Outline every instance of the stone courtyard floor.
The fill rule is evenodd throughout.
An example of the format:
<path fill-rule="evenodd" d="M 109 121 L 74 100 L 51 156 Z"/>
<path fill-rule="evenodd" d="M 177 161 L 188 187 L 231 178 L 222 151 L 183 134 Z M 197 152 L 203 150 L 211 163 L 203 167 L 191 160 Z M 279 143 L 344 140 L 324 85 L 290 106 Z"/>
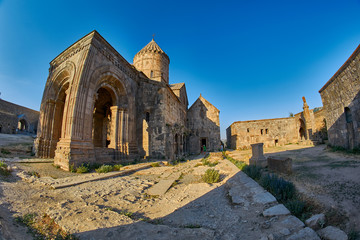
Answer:
<path fill-rule="evenodd" d="M 263 239 L 317 239 L 302 222 L 277 203 L 273 196 L 261 188 L 258 184 L 236 168 L 232 163 L 222 157 L 221 153 L 211 153 L 209 161 L 218 163 L 214 168 L 221 173 L 221 182 L 212 184 L 204 183 L 201 177 L 209 167 L 201 164 L 202 156 L 195 156 L 182 163 L 172 166 L 167 166 L 161 163 L 159 167 L 150 167 L 148 163 L 136 164 L 122 168 L 120 172 L 114 172 L 103 174 L 94 173 L 80 174 L 65 172 L 52 166 L 49 160 L 30 159 L 31 163 L 26 159 L 15 157 L 15 150 L 10 154 L 0 155 L 0 159 L 15 167 L 12 176 L 0 178 L 0 216 L 1 230 L 0 239 L 33 239 L 23 226 L 14 221 L 14 217 L 32 213 L 40 215 L 47 214 L 63 229 L 82 239 Z M 310 158 L 306 161 L 305 155 L 309 157 L 324 150 L 322 146 L 313 148 L 301 146 L 305 151 L 303 156 L 299 146 L 293 145 L 287 151 L 276 149 L 281 154 L 292 154 L 294 161 L 294 174 L 290 176 L 294 180 L 302 179 L 301 162 L 309 164 Z M 240 160 L 246 160 L 248 153 L 244 151 L 232 151 L 231 155 Z M 37 171 L 41 178 L 31 177 L 24 172 Z M 160 192 L 158 196 L 150 195 L 154 189 Z M 89 181 L 100 177 L 110 177 L 95 181 Z M 61 184 L 66 187 L 53 189 Z M 311 174 L 313 169 L 304 171 Z M 308 186 L 304 185 L 303 191 L 307 190 Z M 314 152 L 305 152 L 312 148 Z M 317 179 L 313 185 L 317 186 Z M 126 174 L 121 176 L 121 171 Z"/>

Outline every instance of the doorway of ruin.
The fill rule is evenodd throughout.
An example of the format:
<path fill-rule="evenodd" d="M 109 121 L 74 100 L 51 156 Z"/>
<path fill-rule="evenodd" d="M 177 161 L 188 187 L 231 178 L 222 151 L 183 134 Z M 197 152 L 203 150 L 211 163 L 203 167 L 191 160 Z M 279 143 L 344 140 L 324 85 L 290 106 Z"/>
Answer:
<path fill-rule="evenodd" d="M 347 138 L 346 136 L 347 143 L 346 141 L 347 147 L 345 148 L 353 149 L 354 147 L 354 134 L 353 123 L 352 114 L 350 108 L 346 107 L 344 109 L 346 124 Z"/>
<path fill-rule="evenodd" d="M 26 120 L 24 119 L 20 119 L 18 122 L 18 130 L 21 131 L 27 131 L 28 129 L 28 124 Z"/>
<path fill-rule="evenodd" d="M 299 131 L 299 137 L 301 141 L 306 140 L 306 133 L 305 129 L 306 129 L 304 121 L 301 119 L 299 119 L 300 126 Z"/>
<path fill-rule="evenodd" d="M 110 107 L 114 106 L 114 104 L 110 90 L 102 86 L 97 92 L 97 97 L 94 105 L 93 116 L 93 124 L 92 135 L 94 147 L 108 148 L 111 142 L 111 134 L 116 129 L 111 129 L 112 124 L 111 123 L 112 118 L 111 111 Z"/>
<path fill-rule="evenodd" d="M 201 138 L 200 141 L 200 145 L 201 153 L 203 151 L 204 147 L 204 145 L 207 150 L 207 139 L 205 138 Z"/>
<path fill-rule="evenodd" d="M 64 115 L 66 100 L 68 96 L 69 83 L 65 83 L 61 88 L 55 101 L 54 115 L 53 122 L 51 140 L 52 142 L 50 150 L 50 156 L 51 158 L 55 156 L 55 152 L 56 146 L 59 141 L 62 136 L 63 138 L 65 134 L 65 130 L 63 128 L 64 124 L 62 123 L 65 122 Z"/>

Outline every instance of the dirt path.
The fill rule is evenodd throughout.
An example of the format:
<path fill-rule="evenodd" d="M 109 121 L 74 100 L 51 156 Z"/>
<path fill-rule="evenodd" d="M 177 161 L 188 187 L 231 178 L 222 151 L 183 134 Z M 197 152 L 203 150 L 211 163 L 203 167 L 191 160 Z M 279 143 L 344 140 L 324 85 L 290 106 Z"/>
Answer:
<path fill-rule="evenodd" d="M 264 149 L 265 156 L 281 156 L 293 158 L 293 175 L 281 175 L 286 179 L 292 181 L 300 191 L 308 197 L 314 199 L 328 210 L 334 209 L 340 213 L 344 212 L 349 220 L 338 224 L 344 228 L 349 229 L 353 228 L 360 231 L 360 180 L 359 176 L 360 170 L 360 156 L 356 155 L 330 151 L 325 145 L 312 146 L 290 145 L 281 147 Z M 231 155 L 245 160 L 249 153 L 249 151 L 232 151 Z M 343 219 L 339 219 L 341 222 Z"/>

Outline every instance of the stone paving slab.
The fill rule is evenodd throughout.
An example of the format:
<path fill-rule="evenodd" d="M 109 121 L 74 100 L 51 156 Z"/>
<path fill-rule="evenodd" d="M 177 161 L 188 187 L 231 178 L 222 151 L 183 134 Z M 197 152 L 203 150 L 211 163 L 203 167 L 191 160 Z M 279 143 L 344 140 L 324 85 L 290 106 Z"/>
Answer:
<path fill-rule="evenodd" d="M 165 194 L 166 192 L 171 186 L 176 179 L 171 179 L 169 180 L 161 180 L 156 184 L 152 186 L 152 187 L 147 190 L 147 193 L 152 196 L 160 196 Z"/>
<path fill-rule="evenodd" d="M 266 217 L 278 216 L 283 215 L 289 215 L 290 213 L 290 212 L 283 204 L 279 204 L 264 210 L 263 215 Z"/>

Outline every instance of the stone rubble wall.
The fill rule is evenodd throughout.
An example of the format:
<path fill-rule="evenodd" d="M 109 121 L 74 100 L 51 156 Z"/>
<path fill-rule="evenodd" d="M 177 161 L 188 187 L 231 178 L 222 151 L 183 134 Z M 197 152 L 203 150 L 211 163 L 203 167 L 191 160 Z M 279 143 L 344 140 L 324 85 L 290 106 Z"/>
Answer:
<path fill-rule="evenodd" d="M 218 151 L 221 145 L 220 138 L 219 110 L 204 98 L 201 95 L 190 108 L 188 111 L 187 120 L 187 126 L 190 131 L 188 138 L 188 149 L 191 154 L 195 154 L 200 153 L 201 149 L 201 143 L 202 139 L 206 139 L 206 145 L 207 151 Z"/>
<path fill-rule="evenodd" d="M 19 105 L 0 99 L 0 133 L 15 134 L 17 131 L 19 119 L 20 120 L 24 118 L 28 125 L 28 129 L 26 132 L 35 134 L 37 132 L 37 128 L 39 116 L 39 112 Z"/>
<path fill-rule="evenodd" d="M 324 86 L 319 92 L 321 96 L 325 112 L 329 142 L 333 146 L 338 146 L 350 149 L 360 146 L 360 98 L 359 94 L 360 90 L 360 45 L 352 55 L 337 72 Z M 348 122 L 345 112 L 345 108 L 349 108 L 348 117 Z"/>

